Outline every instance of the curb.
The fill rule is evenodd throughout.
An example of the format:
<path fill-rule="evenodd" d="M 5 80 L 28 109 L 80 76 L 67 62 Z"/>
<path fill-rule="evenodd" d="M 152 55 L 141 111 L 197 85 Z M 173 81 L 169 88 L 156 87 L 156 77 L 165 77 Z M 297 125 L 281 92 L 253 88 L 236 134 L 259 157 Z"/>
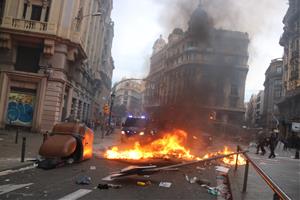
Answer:
<path fill-rule="evenodd" d="M 26 161 L 28 162 L 19 165 L 7 168 L 1 169 L 0 168 L 0 172 L 2 172 L 10 170 L 16 170 L 26 167 L 33 165 L 35 163 L 32 161 Z"/>

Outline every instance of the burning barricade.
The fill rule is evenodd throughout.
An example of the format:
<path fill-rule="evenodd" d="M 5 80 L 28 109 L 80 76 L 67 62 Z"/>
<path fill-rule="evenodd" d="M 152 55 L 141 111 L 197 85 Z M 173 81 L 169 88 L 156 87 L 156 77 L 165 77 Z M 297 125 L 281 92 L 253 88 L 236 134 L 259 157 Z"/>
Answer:
<path fill-rule="evenodd" d="M 142 145 L 139 141 L 136 141 L 130 145 L 120 146 L 115 146 L 108 150 L 104 153 L 104 157 L 108 159 L 123 160 L 136 160 L 159 159 L 171 159 L 182 160 L 186 161 L 201 160 L 206 159 L 214 156 L 231 154 L 234 151 L 230 151 L 226 146 L 223 151 L 219 151 L 208 153 L 203 156 L 195 156 L 187 146 L 187 133 L 182 130 L 175 129 L 173 131 L 165 133 L 159 138 L 147 144 Z M 222 161 L 226 164 L 231 165 L 235 165 L 237 155 L 233 155 L 231 156 L 222 158 Z M 240 156 L 238 158 L 238 165 L 245 165 L 245 160 Z"/>

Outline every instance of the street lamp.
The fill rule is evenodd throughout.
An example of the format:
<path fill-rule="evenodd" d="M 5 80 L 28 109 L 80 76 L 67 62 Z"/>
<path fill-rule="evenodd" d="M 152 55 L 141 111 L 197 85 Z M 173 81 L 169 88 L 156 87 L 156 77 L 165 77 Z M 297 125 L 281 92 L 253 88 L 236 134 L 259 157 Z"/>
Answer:
<path fill-rule="evenodd" d="M 82 10 L 79 10 L 78 14 L 77 15 L 74 19 L 74 21 L 76 20 L 75 28 L 77 32 L 78 30 L 79 32 L 80 25 L 83 18 L 91 16 L 92 17 L 96 16 L 100 16 L 104 14 L 103 13 L 99 11 L 97 11 L 97 12 L 85 15 L 82 15 Z"/>
<path fill-rule="evenodd" d="M 94 12 L 96 13 L 88 14 L 83 16 L 79 16 L 75 17 L 76 20 L 80 20 L 85 17 L 92 16 L 100 16 L 104 13 L 100 12 Z"/>
<path fill-rule="evenodd" d="M 111 95 L 111 99 L 109 113 L 109 117 L 108 122 L 109 120 L 109 126 L 111 126 L 112 111 L 113 106 L 114 102 L 114 99 L 116 95 L 115 96 L 115 91 L 113 91 Z"/>

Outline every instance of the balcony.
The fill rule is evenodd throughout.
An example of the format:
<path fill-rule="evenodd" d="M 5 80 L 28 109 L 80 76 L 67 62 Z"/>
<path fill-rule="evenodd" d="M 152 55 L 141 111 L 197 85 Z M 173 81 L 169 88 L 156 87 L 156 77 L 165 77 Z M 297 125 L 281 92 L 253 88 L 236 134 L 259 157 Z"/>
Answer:
<path fill-rule="evenodd" d="M 52 35 L 56 34 L 56 24 L 47 22 L 36 21 L 30 20 L 20 19 L 9 17 L 4 17 L 1 21 L 0 27 L 2 28 L 6 28 L 11 29 L 25 31 L 37 33 L 54 34 Z"/>

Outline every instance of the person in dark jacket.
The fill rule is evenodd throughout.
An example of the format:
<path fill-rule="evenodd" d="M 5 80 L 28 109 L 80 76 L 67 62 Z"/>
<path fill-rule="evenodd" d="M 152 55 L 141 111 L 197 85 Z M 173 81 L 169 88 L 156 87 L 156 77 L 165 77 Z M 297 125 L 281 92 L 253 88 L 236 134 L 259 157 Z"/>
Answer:
<path fill-rule="evenodd" d="M 276 157 L 275 153 L 275 149 L 277 140 L 277 138 L 274 132 L 272 133 L 271 134 L 271 135 L 269 139 L 268 144 L 270 148 L 270 153 L 269 158 L 274 158 Z"/>
<path fill-rule="evenodd" d="M 257 140 L 257 149 L 256 154 L 259 154 L 259 150 L 261 150 L 261 155 L 264 155 L 266 152 L 264 148 L 265 142 L 265 136 L 263 131 L 259 131 L 258 133 Z"/>

